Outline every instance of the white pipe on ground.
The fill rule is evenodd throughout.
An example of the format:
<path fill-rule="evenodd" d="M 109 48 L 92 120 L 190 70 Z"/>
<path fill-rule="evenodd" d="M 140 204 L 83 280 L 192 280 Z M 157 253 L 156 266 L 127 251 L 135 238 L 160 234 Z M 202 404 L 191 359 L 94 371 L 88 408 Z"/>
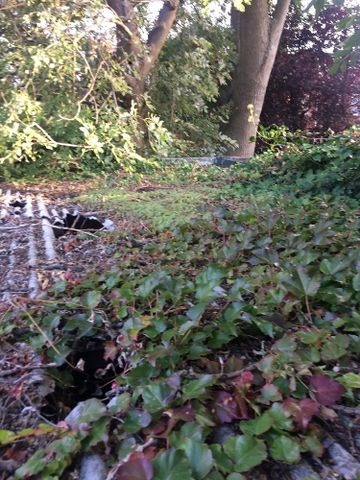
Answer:
<path fill-rule="evenodd" d="M 54 235 L 52 226 L 49 220 L 49 214 L 43 199 L 40 194 L 37 198 L 37 203 L 39 211 L 40 216 L 42 220 L 42 226 L 43 236 L 45 248 L 45 252 L 48 260 L 54 260 L 56 257 L 56 252 L 54 246 L 55 237 Z"/>
<path fill-rule="evenodd" d="M 33 210 L 32 199 L 31 195 L 27 195 L 26 200 L 25 210 L 24 215 L 25 216 L 28 218 L 32 218 L 33 216 Z"/>
<path fill-rule="evenodd" d="M 9 207 L 11 200 L 12 196 L 10 190 L 7 190 L 7 191 L 4 196 L 3 205 L 0 211 L 0 220 L 4 218 L 9 215 L 8 208 Z"/>

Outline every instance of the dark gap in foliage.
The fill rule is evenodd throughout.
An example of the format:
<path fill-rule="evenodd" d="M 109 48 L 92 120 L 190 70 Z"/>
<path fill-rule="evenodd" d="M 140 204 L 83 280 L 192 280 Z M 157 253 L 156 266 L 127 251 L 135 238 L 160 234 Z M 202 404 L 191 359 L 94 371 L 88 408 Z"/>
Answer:
<path fill-rule="evenodd" d="M 42 410 L 42 415 L 52 421 L 58 421 L 62 420 L 64 416 L 80 402 L 84 401 L 90 398 L 95 398 L 104 399 L 111 388 L 111 384 L 115 377 L 121 373 L 121 368 L 117 365 L 105 359 L 105 345 L 106 339 L 95 337 L 83 337 L 77 341 L 66 363 L 53 372 L 56 383 L 55 391 L 47 397 L 45 406 Z M 76 367 L 71 369 L 70 364 Z"/>
<path fill-rule="evenodd" d="M 94 232 L 102 229 L 106 226 L 99 220 L 93 216 L 86 216 L 81 214 L 76 211 L 72 213 L 65 210 L 64 209 L 62 217 L 56 216 L 52 219 L 52 224 L 55 237 L 58 238 L 66 234 L 75 230 L 85 230 L 90 232 Z"/>

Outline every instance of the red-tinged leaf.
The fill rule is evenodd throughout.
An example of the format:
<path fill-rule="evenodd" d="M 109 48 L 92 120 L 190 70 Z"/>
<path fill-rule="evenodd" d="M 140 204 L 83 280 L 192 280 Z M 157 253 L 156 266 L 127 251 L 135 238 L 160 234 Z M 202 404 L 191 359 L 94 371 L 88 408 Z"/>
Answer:
<path fill-rule="evenodd" d="M 230 423 L 238 419 L 242 418 L 240 414 L 239 415 L 239 410 L 238 405 L 233 395 L 225 391 L 220 391 L 216 393 L 214 407 L 215 413 L 217 420 L 221 423 Z"/>
<path fill-rule="evenodd" d="M 247 420 L 251 418 L 250 409 L 247 401 L 242 393 L 238 391 L 235 391 L 234 396 L 236 402 L 238 407 L 238 411 L 240 416 L 239 418 L 243 420 Z M 247 396 L 248 394 L 250 392 L 247 392 Z"/>
<path fill-rule="evenodd" d="M 324 406 L 321 406 L 321 418 L 325 420 L 334 421 L 338 416 L 335 410 L 332 409 Z"/>
<path fill-rule="evenodd" d="M 149 460 L 152 460 L 158 451 L 158 448 L 154 446 L 151 446 L 146 448 L 143 452 L 135 452 L 131 454 L 128 461 L 132 461 L 141 459 L 141 460 L 145 458 Z"/>
<path fill-rule="evenodd" d="M 169 418 L 168 425 L 166 431 L 162 436 L 167 437 L 172 431 L 176 425 L 180 421 L 189 422 L 193 422 L 195 419 L 195 413 L 193 409 L 191 404 L 184 405 L 186 406 L 170 409 L 164 412 Z"/>
<path fill-rule="evenodd" d="M 145 429 L 143 429 L 144 434 L 153 437 L 160 437 L 162 438 L 165 433 L 165 437 L 167 436 L 166 434 L 168 423 L 164 420 L 160 420 L 153 424 L 149 427 Z"/>
<path fill-rule="evenodd" d="M 249 371 L 244 371 L 246 372 L 242 372 L 238 377 L 234 378 L 233 383 L 239 388 L 243 387 L 247 386 L 246 387 L 250 386 L 253 382 L 254 381 L 254 377 L 252 373 Z"/>
<path fill-rule="evenodd" d="M 306 430 L 313 417 L 319 410 L 319 404 L 315 400 L 309 399 L 304 399 L 299 402 L 295 399 L 289 398 L 283 402 L 283 408 L 291 414 L 299 428 L 303 431 Z"/>
<path fill-rule="evenodd" d="M 3 458 L 9 460 L 13 460 L 18 462 L 25 463 L 25 459 L 27 458 L 28 454 L 28 453 L 25 449 L 21 449 L 13 447 L 9 447 L 3 454 Z"/>
<path fill-rule="evenodd" d="M 135 458 L 130 460 L 121 466 L 118 470 L 114 478 L 116 480 L 153 480 L 154 471 L 152 463 L 143 455 L 139 458 Z"/>
<path fill-rule="evenodd" d="M 165 413 L 167 415 L 171 418 L 184 421 L 187 422 L 191 422 L 195 420 L 195 413 L 193 409 L 191 404 L 190 404 L 185 405 L 185 406 L 167 410 Z"/>
<path fill-rule="evenodd" d="M 315 375 L 311 378 L 310 382 L 311 386 L 314 391 L 316 400 L 322 405 L 334 405 L 342 396 L 347 390 L 337 381 L 326 375 L 321 374 L 319 375 Z"/>
<path fill-rule="evenodd" d="M 104 360 L 107 361 L 109 360 L 114 361 L 118 353 L 119 349 L 119 348 L 114 342 L 110 341 L 109 341 L 105 343 L 104 354 Z"/>
<path fill-rule="evenodd" d="M 204 358 L 200 358 L 198 362 L 200 366 L 206 369 L 206 373 L 208 373 L 215 374 L 220 373 L 220 365 L 217 361 L 213 361 L 203 357 Z"/>
<path fill-rule="evenodd" d="M 144 456 L 150 461 L 154 459 L 158 452 L 158 447 L 154 446 L 150 446 L 144 450 Z"/>

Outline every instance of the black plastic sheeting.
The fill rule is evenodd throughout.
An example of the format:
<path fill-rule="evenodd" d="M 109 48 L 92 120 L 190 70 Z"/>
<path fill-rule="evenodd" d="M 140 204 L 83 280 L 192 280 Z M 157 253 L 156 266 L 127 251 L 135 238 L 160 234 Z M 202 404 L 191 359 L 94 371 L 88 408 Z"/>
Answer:
<path fill-rule="evenodd" d="M 54 234 L 57 239 L 67 233 L 82 230 L 92 232 L 103 229 L 107 226 L 94 216 L 86 216 L 81 214 L 76 211 L 72 212 L 64 211 L 61 217 L 55 216 L 49 221 L 53 227 Z"/>

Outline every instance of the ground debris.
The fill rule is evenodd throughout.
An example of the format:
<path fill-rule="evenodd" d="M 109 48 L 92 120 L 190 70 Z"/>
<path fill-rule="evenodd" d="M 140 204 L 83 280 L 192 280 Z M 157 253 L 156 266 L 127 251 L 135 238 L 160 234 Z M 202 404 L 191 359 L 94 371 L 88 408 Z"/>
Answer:
<path fill-rule="evenodd" d="M 333 467 L 337 474 L 346 480 L 357 480 L 360 475 L 360 463 L 345 449 L 338 443 L 333 439 L 329 437 L 325 442 L 325 447 L 327 447 L 327 452 L 333 464 Z"/>
<path fill-rule="evenodd" d="M 79 480 L 105 480 L 107 475 L 107 469 L 103 460 L 100 455 L 96 454 L 88 454 L 83 456 L 81 460 L 80 473 Z"/>
<path fill-rule="evenodd" d="M 19 430 L 36 426 L 41 418 L 40 411 L 46 396 L 53 392 L 54 388 L 54 381 L 48 374 L 43 366 L 40 356 L 28 345 L 24 343 L 16 343 L 12 345 L 6 342 L 0 342 L 0 361 L 1 365 L 0 380 L 0 424 L 3 429 L 15 430 Z"/>
<path fill-rule="evenodd" d="M 289 467 L 289 470 L 290 480 L 302 480 L 307 479 L 316 480 L 320 480 L 320 476 L 316 473 L 310 465 L 309 463 L 304 460 L 303 460 L 297 465 L 296 465 Z"/>

